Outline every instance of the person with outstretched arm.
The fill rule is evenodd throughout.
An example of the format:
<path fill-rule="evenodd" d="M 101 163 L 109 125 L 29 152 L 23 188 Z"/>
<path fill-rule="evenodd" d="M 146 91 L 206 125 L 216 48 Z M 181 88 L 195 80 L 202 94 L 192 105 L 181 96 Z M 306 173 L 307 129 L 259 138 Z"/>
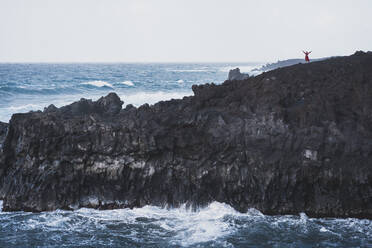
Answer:
<path fill-rule="evenodd" d="M 313 51 L 307 52 L 309 51 L 303 51 L 303 52 L 305 55 L 305 60 L 306 62 L 310 62 L 309 56 L 308 55 Z"/>

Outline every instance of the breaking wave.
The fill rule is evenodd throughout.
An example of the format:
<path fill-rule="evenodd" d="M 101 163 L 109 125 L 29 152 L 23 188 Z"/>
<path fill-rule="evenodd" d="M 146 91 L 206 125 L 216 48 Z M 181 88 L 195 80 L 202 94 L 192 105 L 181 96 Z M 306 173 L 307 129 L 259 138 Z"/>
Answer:
<path fill-rule="evenodd" d="M 89 85 L 97 87 L 108 87 L 112 88 L 113 87 L 112 84 L 109 83 L 105 81 L 96 80 L 98 81 L 91 81 L 80 83 L 83 85 Z"/>
<path fill-rule="evenodd" d="M 128 86 L 134 86 L 134 83 L 131 81 L 124 81 L 120 83 Z"/>
<path fill-rule="evenodd" d="M 321 247 L 369 247 L 372 243 L 372 221 L 368 220 L 348 219 L 322 219 L 308 218 L 305 214 L 280 216 L 267 216 L 254 209 L 250 209 L 247 213 L 239 213 L 227 204 L 215 202 L 194 212 L 185 207 L 167 209 L 153 206 L 146 206 L 141 208 L 110 210 L 80 209 L 74 212 L 58 210 L 53 212 L 33 213 L 16 212 L 15 213 L 0 213 L 0 247 L 18 247 L 28 243 L 36 246 L 47 247 L 54 246 L 75 247 L 79 246 L 90 247 L 229 247 L 312 247 L 317 245 Z"/>
<path fill-rule="evenodd" d="M 14 106 L 9 106 L 7 109 L 11 111 L 25 111 L 34 109 L 38 109 L 40 106 L 36 104 L 24 104 L 26 105 Z"/>

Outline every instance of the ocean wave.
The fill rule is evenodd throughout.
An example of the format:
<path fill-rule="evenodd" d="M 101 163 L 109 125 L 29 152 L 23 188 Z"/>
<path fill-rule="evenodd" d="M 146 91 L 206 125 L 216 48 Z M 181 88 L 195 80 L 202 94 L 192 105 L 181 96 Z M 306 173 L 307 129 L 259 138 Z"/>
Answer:
<path fill-rule="evenodd" d="M 128 86 L 134 86 L 134 83 L 133 82 L 128 80 L 129 81 L 124 81 L 120 83 Z"/>
<path fill-rule="evenodd" d="M 172 245 L 186 247 L 191 247 L 199 243 L 211 242 L 233 233 L 236 229 L 230 223 L 226 222 L 226 217 L 237 217 L 245 215 L 236 211 L 227 204 L 217 202 L 213 202 L 208 207 L 193 211 L 189 209 L 184 205 L 179 208 L 173 208 L 169 209 L 153 206 L 145 206 L 141 208 L 108 210 L 99 210 L 83 208 L 72 212 L 60 210 L 52 212 L 44 212 L 37 215 L 32 215 L 21 223 L 21 231 L 28 232 L 39 230 L 48 233 L 54 233 L 69 232 L 70 235 L 83 233 L 102 232 L 110 232 L 110 235 L 119 237 L 124 235 L 130 240 L 142 243 L 137 237 L 146 237 L 147 240 L 155 240 L 164 236 L 168 237 L 167 244 Z M 92 243 L 88 245 L 94 244 L 94 240 L 91 240 Z M 117 230 L 113 232 L 109 230 Z"/>
<path fill-rule="evenodd" d="M 181 80 L 177 80 L 177 83 L 181 83 L 180 84 L 185 82 L 183 81 L 185 80 L 179 79 Z"/>
<path fill-rule="evenodd" d="M 97 87 L 108 87 L 113 88 L 112 84 L 109 83 L 105 81 L 98 80 L 96 81 L 90 81 L 81 83 L 81 85 L 89 85 Z"/>
<path fill-rule="evenodd" d="M 6 108 L 5 109 L 9 111 L 14 111 L 31 110 L 36 110 L 40 109 L 40 105 L 34 104 L 27 104 L 23 105 L 15 106 L 10 106 Z"/>
<path fill-rule="evenodd" d="M 217 202 L 213 202 L 207 207 L 194 212 L 188 210 L 183 207 L 172 211 L 173 219 L 177 221 L 176 225 L 173 222 L 171 226 L 167 226 L 169 230 L 178 233 L 172 240 L 171 243 L 177 245 L 186 246 L 192 246 L 199 243 L 203 243 L 217 240 L 235 232 L 236 228 L 225 221 L 225 217 L 237 217 L 242 215 L 227 204 Z"/>
<path fill-rule="evenodd" d="M 75 89 L 66 87 L 52 88 L 54 87 L 43 87 L 31 86 L 33 87 L 25 86 L 16 86 L 14 87 L 7 86 L 3 87 L 0 87 L 0 94 L 9 95 L 13 95 L 15 96 L 20 94 L 25 95 L 48 95 L 59 94 L 63 94 L 67 92 L 72 92 L 76 91 Z"/>
<path fill-rule="evenodd" d="M 43 108 L 49 105 L 48 103 L 39 102 L 38 104 L 28 103 L 24 103 L 24 101 L 20 102 L 13 102 L 12 105 L 5 107 L 0 106 L 0 121 L 5 122 L 9 122 L 10 119 L 13 114 L 18 113 L 25 113 L 30 111 L 34 111 L 43 110 Z"/>
<path fill-rule="evenodd" d="M 7 243 L 3 241 L 11 237 L 10 232 L 20 232 L 16 240 L 20 246 L 37 235 L 36 239 L 45 242 L 51 242 L 43 245 L 57 246 L 62 244 L 66 247 L 87 246 L 91 247 L 110 246 L 120 247 L 133 246 L 150 247 L 154 246 L 165 247 L 254 247 L 273 244 L 273 241 L 279 247 L 303 247 L 310 244 L 316 244 L 321 246 L 344 247 L 367 247 L 371 242 L 372 220 L 325 218 L 327 219 L 308 218 L 303 212 L 299 215 L 270 216 L 264 215 L 256 209 L 250 209 L 245 213 L 240 213 L 227 204 L 218 202 L 213 202 L 206 207 L 193 211 L 184 205 L 178 208 L 164 208 L 153 206 L 145 206 L 140 208 L 107 210 L 100 210 L 83 208 L 75 211 L 58 210 L 53 212 L 29 213 L 20 212 L 0 214 L 0 229 L 4 230 L 0 239 L 0 244 L 12 244 L 14 248 L 18 246 L 12 242 Z M 0 210 L 3 204 L 0 200 Z"/>

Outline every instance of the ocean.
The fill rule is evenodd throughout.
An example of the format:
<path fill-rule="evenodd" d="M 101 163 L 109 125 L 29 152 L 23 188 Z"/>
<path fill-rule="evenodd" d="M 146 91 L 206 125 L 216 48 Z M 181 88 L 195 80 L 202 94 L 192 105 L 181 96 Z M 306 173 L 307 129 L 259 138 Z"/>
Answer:
<path fill-rule="evenodd" d="M 48 105 L 53 104 L 58 107 L 86 98 L 95 100 L 111 92 L 116 92 L 124 102 L 124 107 L 127 103 L 139 106 L 145 103 L 152 104 L 162 100 L 178 99 L 192 94 L 191 86 L 195 84 L 220 83 L 227 79 L 228 70 L 238 67 L 247 72 L 258 65 L 257 63 L 236 64 L 232 63 L 208 64 L 176 64 L 172 63 L 166 64 L 153 63 L 149 64 L 126 64 L 122 63 L 116 64 L 6 64 L 0 64 L 0 121 L 8 122 L 13 113 L 41 110 Z"/>
<path fill-rule="evenodd" d="M 76 211 L 58 211 L 38 213 L 12 212 L 0 212 L 0 247 L 279 247 L 372 247 L 372 221 L 363 219 L 309 218 L 306 214 L 277 216 L 267 216 L 254 209 L 250 209 L 247 213 L 239 213 L 225 203 L 213 202 L 209 206 L 193 211 L 185 207 L 175 208 L 161 208 L 153 206 L 131 209 L 109 210 L 80 209 Z M 260 63 L 208 63 L 199 64 L 191 63 L 183 64 L 171 63 L 165 64 L 155 63 L 127 64 L 121 63 L 113 64 L 90 64 L 0 64 L 0 121 L 8 122 L 13 113 L 42 110 L 52 103 L 58 107 L 77 101 L 81 98 L 96 99 L 111 92 L 116 92 L 124 102 L 124 106 L 128 104 L 139 106 L 145 103 L 152 104 L 161 100 L 178 99 L 193 94 L 191 88 L 193 84 L 215 83 L 219 84 L 226 80 L 229 70 L 238 67 L 244 72 L 249 72 L 254 68 L 259 67 Z"/>

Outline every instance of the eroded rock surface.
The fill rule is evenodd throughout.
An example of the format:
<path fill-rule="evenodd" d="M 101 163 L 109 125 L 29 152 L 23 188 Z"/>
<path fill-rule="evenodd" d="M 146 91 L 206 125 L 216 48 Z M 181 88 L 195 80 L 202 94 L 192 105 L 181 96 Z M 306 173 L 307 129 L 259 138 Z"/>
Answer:
<path fill-rule="evenodd" d="M 9 125 L 6 123 L 0 122 L 0 178 L 2 177 L 3 171 L 3 167 L 2 162 L 4 159 L 3 154 L 3 147 L 7 132 L 8 128 Z M 1 192 L 1 186 L 0 188 L 0 198 L 1 200 L 3 196 Z M 1 183 L 1 178 L 0 181 Z"/>
<path fill-rule="evenodd" d="M 240 81 L 227 81 L 221 85 L 210 84 L 193 87 L 195 96 L 135 108 L 130 105 L 123 109 L 121 100 L 113 93 L 95 102 L 85 99 L 62 108 L 51 106 L 44 111 L 12 115 L 3 147 L 1 189 L 4 211 L 26 210 L 35 211 L 89 207 L 105 209 L 110 208 L 139 207 L 148 204 L 163 206 L 177 206 L 184 203 L 194 206 L 201 206 L 213 201 L 226 202 L 241 212 L 253 207 L 267 214 L 293 214 L 304 212 L 310 216 L 326 216 L 372 218 L 372 53 L 358 53 L 349 57 L 341 57 L 313 63 L 296 65 L 279 69 Z"/>
<path fill-rule="evenodd" d="M 7 131 L 9 125 L 6 123 L 0 122 L 0 147 L 1 147 L 5 139 Z"/>

